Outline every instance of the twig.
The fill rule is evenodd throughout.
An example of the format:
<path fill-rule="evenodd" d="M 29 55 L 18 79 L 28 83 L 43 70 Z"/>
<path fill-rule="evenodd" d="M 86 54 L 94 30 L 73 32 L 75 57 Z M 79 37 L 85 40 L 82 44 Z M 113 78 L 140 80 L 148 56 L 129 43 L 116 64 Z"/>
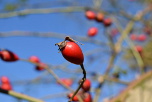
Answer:
<path fill-rule="evenodd" d="M 0 37 L 13 37 L 11 36 L 15 37 L 13 36 L 23 37 L 21 36 L 26 37 L 26 36 L 29 37 L 34 37 L 32 36 L 37 37 L 50 37 L 62 39 L 66 36 L 68 35 L 66 34 L 59 33 L 53 32 L 35 32 L 21 31 L 13 31 L 9 32 L 0 32 Z M 107 44 L 105 43 L 95 39 L 91 39 L 87 37 L 84 37 L 71 35 L 71 37 L 75 39 L 76 40 L 78 40 L 82 42 L 93 43 L 97 45 L 101 45 L 104 46 Z"/>
<path fill-rule="evenodd" d="M 82 86 L 86 79 L 86 72 L 83 64 L 80 65 L 83 72 L 83 77 L 81 81 L 79 86 L 70 99 L 69 102 L 71 102 L 74 97 L 78 92 Z"/>
<path fill-rule="evenodd" d="M 0 13 L 0 18 L 8 18 L 18 16 L 23 16 L 33 14 L 41 14 L 54 13 L 69 12 L 78 12 L 86 10 L 85 9 L 85 7 L 78 6 L 74 6 L 72 7 L 65 7 L 55 8 L 51 8 L 43 9 L 45 8 L 41 9 L 28 9 L 17 11 L 10 12 L 6 13 Z"/>
<path fill-rule="evenodd" d="M 128 94 L 129 91 L 139 85 L 141 84 L 139 83 L 141 83 L 152 76 L 152 71 L 150 71 L 144 74 L 139 78 L 136 80 L 132 81 L 128 87 L 122 92 L 117 96 L 116 97 L 111 99 L 109 102 L 124 102 L 124 100 Z"/>
<path fill-rule="evenodd" d="M 0 92 L 6 94 L 13 96 L 17 98 L 26 100 L 32 102 L 45 102 L 39 99 L 34 98 L 30 96 L 29 96 L 19 93 L 16 92 L 11 90 L 5 90 L 1 88 L 0 87 Z"/>

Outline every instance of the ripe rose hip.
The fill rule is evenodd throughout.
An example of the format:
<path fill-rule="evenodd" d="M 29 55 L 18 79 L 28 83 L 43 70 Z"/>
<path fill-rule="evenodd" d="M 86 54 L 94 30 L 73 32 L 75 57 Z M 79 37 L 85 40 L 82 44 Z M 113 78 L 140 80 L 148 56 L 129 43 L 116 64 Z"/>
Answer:
<path fill-rule="evenodd" d="M 137 52 L 141 53 L 143 50 L 142 46 L 136 45 L 138 46 L 135 46 Z"/>
<path fill-rule="evenodd" d="M 82 51 L 78 44 L 77 44 L 74 42 L 70 41 L 65 43 L 67 44 L 62 48 L 60 49 L 62 54 L 65 59 L 72 63 L 80 65 L 83 64 L 84 58 Z"/>
<path fill-rule="evenodd" d="M 137 40 L 137 35 L 135 34 L 131 34 L 130 37 L 131 40 Z"/>
<path fill-rule="evenodd" d="M 62 82 L 68 86 L 71 86 L 73 84 L 73 80 L 71 79 L 65 79 L 67 78 L 63 79 L 65 78 L 59 80 L 63 81 Z"/>
<path fill-rule="evenodd" d="M 39 64 L 41 65 L 37 66 L 36 67 L 35 69 L 39 71 L 41 71 L 45 69 L 43 68 L 48 66 L 44 63 L 40 62 Z"/>
<path fill-rule="evenodd" d="M 2 84 L 1 87 L 2 89 L 7 90 L 12 90 L 12 86 L 9 84 Z"/>
<path fill-rule="evenodd" d="M 146 35 L 144 34 L 142 34 L 138 36 L 138 40 L 141 41 L 145 41 L 146 39 Z"/>
<path fill-rule="evenodd" d="M 111 25 L 112 24 L 112 20 L 109 18 L 105 18 L 103 21 L 105 27 L 107 27 Z"/>
<path fill-rule="evenodd" d="M 92 98 L 90 93 L 88 92 L 84 93 L 84 95 L 83 102 L 92 102 Z"/>
<path fill-rule="evenodd" d="M 82 86 L 82 88 L 85 92 L 89 91 L 91 87 L 91 83 L 89 79 L 86 79 Z"/>
<path fill-rule="evenodd" d="M 5 76 L 2 76 L 0 80 L 2 84 L 10 84 L 9 78 Z"/>
<path fill-rule="evenodd" d="M 14 53 L 8 50 L 3 50 L 1 51 L 0 52 L 0 58 L 4 61 L 11 62 L 19 60 L 19 57 Z"/>
<path fill-rule="evenodd" d="M 103 22 L 104 18 L 104 14 L 102 13 L 97 13 L 96 18 L 95 18 L 97 22 Z"/>
<path fill-rule="evenodd" d="M 94 27 L 93 27 L 89 29 L 88 32 L 88 36 L 92 37 L 96 35 L 98 32 L 98 28 Z"/>
<path fill-rule="evenodd" d="M 36 56 L 32 56 L 28 59 L 31 61 L 35 63 L 39 63 L 40 61 L 40 59 Z"/>
<path fill-rule="evenodd" d="M 78 97 L 75 95 L 72 100 L 73 101 L 78 101 Z M 74 93 L 70 93 L 66 96 L 69 98 L 71 98 L 73 94 Z"/>
<path fill-rule="evenodd" d="M 85 16 L 90 20 L 96 19 L 95 18 L 95 13 L 92 11 L 89 10 L 85 12 Z"/>

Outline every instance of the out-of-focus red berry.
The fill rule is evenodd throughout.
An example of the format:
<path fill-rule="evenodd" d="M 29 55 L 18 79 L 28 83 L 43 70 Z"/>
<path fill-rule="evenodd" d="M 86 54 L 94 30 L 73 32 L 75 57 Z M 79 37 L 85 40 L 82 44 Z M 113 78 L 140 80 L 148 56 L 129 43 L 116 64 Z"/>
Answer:
<path fill-rule="evenodd" d="M 91 87 L 91 83 L 89 79 L 86 79 L 82 86 L 82 89 L 87 92 L 88 91 L 89 91 Z"/>
<path fill-rule="evenodd" d="M 146 36 L 145 34 L 142 34 L 138 36 L 138 40 L 141 41 L 145 41 L 147 37 Z"/>
<path fill-rule="evenodd" d="M 2 76 L 0 79 L 1 83 L 4 84 L 10 84 L 9 78 L 5 76 Z"/>
<path fill-rule="evenodd" d="M 2 84 L 1 87 L 2 89 L 7 90 L 12 90 L 12 86 L 9 84 Z"/>
<path fill-rule="evenodd" d="M 84 93 L 84 96 L 83 101 L 86 102 L 92 102 L 92 97 L 90 93 L 89 92 L 85 92 L 87 93 Z"/>
<path fill-rule="evenodd" d="M 44 70 L 45 69 L 43 68 L 48 66 L 44 63 L 40 62 L 39 64 L 41 65 L 37 66 L 36 65 L 36 70 L 40 71 Z"/>
<path fill-rule="evenodd" d="M 95 18 L 97 22 L 103 22 L 104 18 L 104 14 L 102 13 L 97 13 L 96 18 Z"/>
<path fill-rule="evenodd" d="M 138 45 L 135 46 L 137 52 L 141 53 L 143 50 L 142 46 Z"/>
<path fill-rule="evenodd" d="M 89 10 L 85 12 L 85 16 L 90 20 L 96 19 L 95 18 L 96 16 L 94 12 Z"/>
<path fill-rule="evenodd" d="M 112 20 L 109 18 L 105 18 L 103 21 L 104 26 L 107 27 L 111 25 L 112 24 Z"/>
<path fill-rule="evenodd" d="M 59 80 L 63 81 L 62 82 L 68 86 L 71 86 L 73 84 L 73 80 L 71 79 L 64 78 Z"/>
<path fill-rule="evenodd" d="M 131 34 L 130 37 L 131 40 L 137 40 L 137 35 L 135 34 Z"/>
<path fill-rule="evenodd" d="M 75 95 L 72 100 L 73 101 L 78 101 L 78 97 Z M 70 93 L 66 96 L 70 99 L 72 97 L 73 93 Z"/>
<path fill-rule="evenodd" d="M 88 36 L 92 37 L 96 35 L 98 32 L 98 28 L 94 27 L 93 27 L 89 29 L 88 32 Z"/>
<path fill-rule="evenodd" d="M 117 31 L 119 30 L 115 28 L 111 30 L 111 36 L 113 37 L 117 35 L 119 31 Z"/>
<path fill-rule="evenodd" d="M 19 57 L 14 53 L 8 50 L 4 50 L 0 51 L 0 58 L 4 61 L 9 62 L 13 62 L 19 60 Z"/>
<path fill-rule="evenodd" d="M 32 56 L 28 59 L 31 61 L 35 63 L 39 63 L 40 61 L 40 59 L 36 56 Z"/>

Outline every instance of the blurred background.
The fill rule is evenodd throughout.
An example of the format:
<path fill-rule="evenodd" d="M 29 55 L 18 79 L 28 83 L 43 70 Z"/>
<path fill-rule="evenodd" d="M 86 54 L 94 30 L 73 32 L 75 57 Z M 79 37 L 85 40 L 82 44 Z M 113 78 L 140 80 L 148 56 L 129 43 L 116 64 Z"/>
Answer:
<path fill-rule="evenodd" d="M 61 79 L 70 79 L 70 87 L 75 90 L 78 86 L 78 82 L 83 76 L 80 66 L 71 63 L 65 60 L 55 44 L 64 40 L 65 37 L 68 36 L 85 45 L 80 45 L 84 55 L 84 64 L 87 74 L 87 78 L 91 83 L 90 89 L 88 93 L 93 98 L 89 101 L 83 101 L 86 102 L 119 102 L 130 102 L 136 100 L 136 102 L 150 102 L 151 98 L 150 95 L 152 91 L 148 91 L 146 89 L 151 90 L 152 86 L 150 86 L 151 81 L 152 53 L 152 12 L 152 0 L 89 0 L 85 1 L 79 0 L 36 0 L 0 0 L 0 44 L 1 52 L 5 49 L 10 51 L 17 55 L 21 59 L 29 60 L 30 56 L 37 56 L 40 60 L 40 62 L 47 64 L 52 71 Z M 68 101 L 67 95 L 70 91 L 58 83 L 52 74 L 45 70 L 37 70 L 35 64 L 22 60 L 8 62 L 2 59 L 2 55 L 1 53 L 0 67 L 0 78 L 5 77 L 9 78 L 13 91 L 43 100 L 46 102 L 64 102 Z M 7 102 L 28 102 L 25 100 L 16 98 L 6 94 L 0 93 L 0 100 Z M 120 95 L 124 95 L 122 100 Z M 3 84 L 1 80 L 1 86 Z"/>

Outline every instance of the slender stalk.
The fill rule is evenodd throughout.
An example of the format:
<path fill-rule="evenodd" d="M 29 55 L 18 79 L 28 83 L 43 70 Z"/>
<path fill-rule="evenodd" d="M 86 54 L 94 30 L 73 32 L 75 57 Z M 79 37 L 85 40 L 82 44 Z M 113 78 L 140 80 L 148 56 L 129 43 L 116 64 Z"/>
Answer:
<path fill-rule="evenodd" d="M 16 92 L 11 90 L 5 90 L 1 88 L 0 87 L 0 92 L 6 94 L 13 96 L 17 98 L 26 100 L 30 102 L 43 102 L 45 101 L 35 98 L 34 98 L 30 96 L 29 96 L 19 93 Z"/>
<path fill-rule="evenodd" d="M 83 64 L 80 65 L 83 72 L 83 77 L 80 83 L 80 84 L 77 89 L 72 96 L 68 102 L 71 102 L 74 97 L 78 92 L 82 86 L 84 82 L 86 79 L 86 72 Z"/>

